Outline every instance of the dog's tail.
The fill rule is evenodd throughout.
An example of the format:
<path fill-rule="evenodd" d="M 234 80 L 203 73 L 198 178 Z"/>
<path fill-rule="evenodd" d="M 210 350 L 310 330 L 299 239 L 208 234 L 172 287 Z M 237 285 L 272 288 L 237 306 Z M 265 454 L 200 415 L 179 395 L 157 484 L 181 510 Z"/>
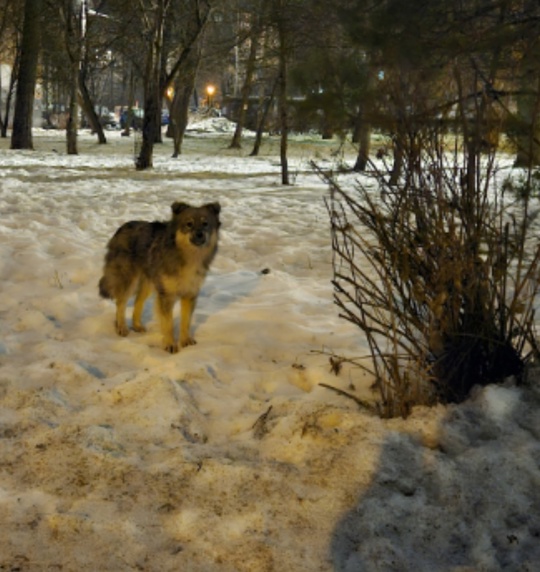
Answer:
<path fill-rule="evenodd" d="M 108 299 L 112 298 L 108 284 L 105 276 L 103 276 L 100 280 L 98 285 L 99 289 L 99 293 L 101 297 Z"/>

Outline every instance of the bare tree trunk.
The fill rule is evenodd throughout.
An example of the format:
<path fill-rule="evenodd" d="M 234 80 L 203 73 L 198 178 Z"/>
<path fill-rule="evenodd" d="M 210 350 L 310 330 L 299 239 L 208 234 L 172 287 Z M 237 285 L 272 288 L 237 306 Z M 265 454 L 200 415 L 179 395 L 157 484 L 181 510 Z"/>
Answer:
<path fill-rule="evenodd" d="M 100 122 L 86 84 L 85 71 L 81 69 L 78 75 L 78 84 L 82 108 L 88 120 L 93 132 L 97 134 L 99 144 L 106 144 L 107 140 L 104 133 L 103 127 Z"/>
<path fill-rule="evenodd" d="M 262 26 L 262 17 L 260 12 L 253 15 L 254 20 L 250 36 L 251 45 L 246 67 L 246 71 L 245 80 L 241 92 L 241 104 L 234 134 L 229 148 L 241 149 L 241 138 L 249 104 L 249 99 L 256 63 L 256 58 Z M 264 7 L 264 0 L 260 7 L 261 12 Z"/>
<path fill-rule="evenodd" d="M 79 72 L 78 76 L 79 86 L 79 91 L 81 98 L 81 106 L 93 132 L 97 134 L 98 142 L 103 145 L 108 142 L 103 131 L 103 127 L 100 122 L 95 109 L 90 94 L 86 85 L 86 71 L 83 66 Z"/>
<path fill-rule="evenodd" d="M 194 86 L 195 78 L 195 74 L 190 74 L 188 79 L 185 75 L 181 87 L 179 86 L 175 93 L 170 112 L 171 129 L 173 140 L 173 158 L 177 158 L 181 154 L 183 141 L 186 129 L 188 124 L 189 106 Z"/>
<path fill-rule="evenodd" d="M 165 0 L 159 0 L 153 19 L 154 21 L 147 56 L 144 92 L 145 92 L 144 113 L 142 132 L 142 143 L 139 155 L 136 161 L 136 170 L 144 170 L 153 167 L 153 150 L 161 124 L 157 114 L 160 118 L 162 93 L 161 89 L 162 75 L 162 57 L 164 33 L 165 18 L 169 2 Z"/>
<path fill-rule="evenodd" d="M 69 109 L 66 130 L 66 134 L 67 154 L 74 155 L 78 154 L 77 142 L 78 120 L 78 101 L 77 94 L 79 69 L 78 68 L 78 62 L 72 62 L 71 64 L 72 68 L 70 82 L 70 86 Z"/>
<path fill-rule="evenodd" d="M 126 116 L 126 120 L 121 136 L 130 136 L 133 119 L 133 107 L 135 100 L 135 77 L 132 65 L 130 66 L 128 82 L 129 82 L 128 91 L 128 107 Z"/>
<path fill-rule="evenodd" d="M 540 103 L 539 80 L 536 80 L 537 85 L 537 89 L 536 93 L 530 93 L 533 82 L 531 73 L 525 74 L 522 80 L 524 94 L 517 97 L 517 152 L 514 165 L 517 167 L 529 167 L 540 165 Z"/>
<path fill-rule="evenodd" d="M 257 156 L 259 152 L 262 141 L 262 137 L 264 129 L 267 119 L 269 111 L 274 100 L 276 88 L 279 80 L 279 76 L 274 83 L 272 89 L 271 93 L 266 99 L 262 106 L 262 110 L 257 127 L 253 150 L 250 154 L 250 156 Z"/>
<path fill-rule="evenodd" d="M 183 141 L 188 122 L 190 101 L 194 90 L 196 77 L 201 57 L 201 44 L 199 41 L 186 60 L 184 66 L 179 72 L 181 79 L 176 82 L 177 86 L 175 92 L 170 111 L 170 129 L 173 139 L 173 158 L 177 158 L 181 154 Z"/>
<path fill-rule="evenodd" d="M 396 186 L 398 182 L 403 168 L 404 157 L 403 142 L 399 139 L 402 135 L 398 135 L 393 145 L 393 163 L 389 181 L 389 186 Z"/>
<path fill-rule="evenodd" d="M 76 7 L 72 0 L 64 0 L 58 7 L 60 17 L 64 24 L 64 39 L 66 51 L 68 56 L 70 69 L 69 78 L 69 105 L 66 129 L 66 141 L 67 153 L 73 155 L 78 154 L 77 143 L 78 119 L 79 110 L 78 101 L 78 95 L 82 58 L 84 51 L 86 14 L 87 6 L 85 1 L 81 2 L 80 6 Z"/>
<path fill-rule="evenodd" d="M 281 134 L 280 141 L 280 157 L 281 165 L 282 185 L 290 185 L 288 166 L 288 159 L 287 155 L 288 145 L 288 117 L 287 94 L 287 41 L 283 9 L 278 15 L 279 56 L 278 103 L 279 107 L 280 129 Z"/>
<path fill-rule="evenodd" d="M 353 168 L 354 172 L 365 172 L 369 159 L 371 136 L 371 126 L 367 121 L 365 117 L 365 113 L 361 112 L 359 120 L 360 122 L 357 133 L 359 146 L 356 162 Z"/>
<path fill-rule="evenodd" d="M 139 156 L 136 161 L 136 169 L 142 170 L 152 167 L 153 146 L 157 138 L 161 136 L 161 104 L 163 95 L 189 57 L 197 42 L 203 33 L 211 11 L 208 3 L 196 3 L 196 26 L 192 29 L 192 33 L 174 64 L 167 74 L 163 68 L 163 46 L 166 17 L 171 0 L 159 0 L 155 9 L 154 22 L 152 29 L 148 30 L 151 37 L 151 42 L 148 49 L 145 79 L 145 101 L 143 125 L 143 139 Z"/>
<path fill-rule="evenodd" d="M 41 28 L 42 0 L 26 0 L 24 11 L 24 20 L 20 61 L 16 93 L 16 100 L 11 145 L 11 149 L 33 149 L 32 132 L 34 97 L 37 73 L 37 67 L 41 38 Z"/>
<path fill-rule="evenodd" d="M 157 132 L 160 127 L 157 120 L 157 114 L 160 109 L 161 93 L 159 86 L 159 81 L 147 80 L 147 85 L 145 89 L 145 93 L 144 114 L 142 130 L 142 143 L 140 152 L 136 162 L 136 166 L 137 170 L 144 170 L 153 167 L 153 150 L 157 135 Z"/>
<path fill-rule="evenodd" d="M 9 116 L 12 94 L 15 85 L 15 81 L 20 53 L 19 38 L 19 34 L 14 34 L 14 62 L 10 74 L 10 78 L 7 90 L 7 93 L 4 118 L 2 115 L 3 104 L 2 97 L 2 75 L 0 72 L 0 135 L 3 139 L 7 137 L 7 128 L 9 120 Z M 12 14 L 6 9 L 0 18 L 0 38 L 3 38 L 8 24 L 12 25 Z"/>

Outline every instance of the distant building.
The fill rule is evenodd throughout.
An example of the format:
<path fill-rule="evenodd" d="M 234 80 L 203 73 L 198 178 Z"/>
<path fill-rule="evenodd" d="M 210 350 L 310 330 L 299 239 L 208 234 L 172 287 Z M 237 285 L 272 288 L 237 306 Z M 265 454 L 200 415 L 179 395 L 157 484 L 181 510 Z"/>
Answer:
<path fill-rule="evenodd" d="M 9 64 L 4 63 L 0 63 L 0 114 L 3 120 L 6 114 L 6 105 L 8 98 L 11 80 L 12 68 Z M 42 98 L 42 85 L 37 83 L 34 101 L 34 110 L 33 127 L 42 127 L 42 113 L 43 109 Z M 10 104 L 9 117 L 9 127 L 11 127 L 15 105 L 15 85 L 14 88 Z"/>

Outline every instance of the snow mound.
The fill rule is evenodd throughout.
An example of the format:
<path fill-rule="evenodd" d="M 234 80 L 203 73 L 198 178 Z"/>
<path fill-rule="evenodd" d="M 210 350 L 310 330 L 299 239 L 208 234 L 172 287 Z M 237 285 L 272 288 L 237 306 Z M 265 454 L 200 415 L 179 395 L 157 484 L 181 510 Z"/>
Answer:
<path fill-rule="evenodd" d="M 192 120 L 189 121 L 187 131 L 190 132 L 213 134 L 218 134 L 223 133 L 232 135 L 236 128 L 236 123 L 229 120 L 225 117 L 221 116 L 215 117 L 206 117 L 200 118 L 200 116 L 194 116 Z"/>

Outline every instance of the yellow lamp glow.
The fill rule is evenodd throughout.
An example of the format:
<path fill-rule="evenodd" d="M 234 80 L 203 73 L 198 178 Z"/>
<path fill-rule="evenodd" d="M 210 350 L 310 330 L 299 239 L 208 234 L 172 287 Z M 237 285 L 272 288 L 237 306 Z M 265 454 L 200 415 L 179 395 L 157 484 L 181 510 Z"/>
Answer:
<path fill-rule="evenodd" d="M 216 91 L 216 87 L 214 85 L 210 84 L 206 86 L 207 100 L 208 104 L 208 108 L 211 108 L 213 105 L 213 97 Z"/>

